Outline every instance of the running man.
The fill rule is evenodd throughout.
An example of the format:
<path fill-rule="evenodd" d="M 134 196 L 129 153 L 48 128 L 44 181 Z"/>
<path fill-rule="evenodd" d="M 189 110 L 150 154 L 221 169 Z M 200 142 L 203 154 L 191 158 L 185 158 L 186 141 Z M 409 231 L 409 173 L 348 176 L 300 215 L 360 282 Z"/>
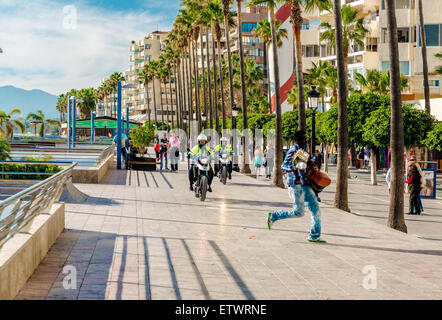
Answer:
<path fill-rule="evenodd" d="M 290 198 L 294 201 L 293 210 L 278 210 L 274 212 L 269 212 L 267 218 L 267 225 L 270 230 L 273 223 L 279 220 L 288 218 L 301 217 L 305 216 L 305 201 L 311 213 L 311 229 L 307 240 L 311 242 L 316 242 L 325 243 L 325 240 L 320 239 L 321 231 L 320 208 L 315 194 L 311 187 L 307 182 L 306 173 L 308 169 L 306 165 L 302 166 L 303 163 L 299 163 L 294 157 L 299 149 L 306 149 L 306 135 L 304 131 L 297 131 L 295 134 L 295 145 L 288 151 L 282 166 L 282 172 L 288 175 L 287 179 L 288 191 Z M 313 161 L 311 155 L 308 161 L 309 162 Z"/>

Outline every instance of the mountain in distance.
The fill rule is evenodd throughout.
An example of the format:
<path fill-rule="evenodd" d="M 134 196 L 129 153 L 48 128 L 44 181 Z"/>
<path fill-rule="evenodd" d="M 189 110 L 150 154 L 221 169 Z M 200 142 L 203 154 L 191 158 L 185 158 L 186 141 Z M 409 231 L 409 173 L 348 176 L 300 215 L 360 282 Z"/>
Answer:
<path fill-rule="evenodd" d="M 34 113 L 38 110 L 42 110 L 46 118 L 59 119 L 59 113 L 56 109 L 56 107 L 58 96 L 50 94 L 44 91 L 36 89 L 32 90 L 26 90 L 12 86 L 2 86 L 0 89 L 0 109 L 8 112 L 12 108 L 17 107 L 22 110 L 21 118 L 25 118 L 29 113 L 34 112 Z"/>

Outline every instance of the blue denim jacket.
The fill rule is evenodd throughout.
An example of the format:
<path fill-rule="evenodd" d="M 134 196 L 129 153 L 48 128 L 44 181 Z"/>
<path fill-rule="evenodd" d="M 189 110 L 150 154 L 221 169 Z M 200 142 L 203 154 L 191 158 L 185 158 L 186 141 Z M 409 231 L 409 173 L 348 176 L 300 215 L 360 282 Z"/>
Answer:
<path fill-rule="evenodd" d="M 288 174 L 287 185 L 290 187 L 296 185 L 308 185 L 306 177 L 306 173 L 307 169 L 305 170 L 300 170 L 296 168 L 293 163 L 293 158 L 297 151 L 301 148 L 299 145 L 295 144 L 287 153 L 281 168 L 282 172 Z M 306 150 L 304 146 L 302 149 Z"/>

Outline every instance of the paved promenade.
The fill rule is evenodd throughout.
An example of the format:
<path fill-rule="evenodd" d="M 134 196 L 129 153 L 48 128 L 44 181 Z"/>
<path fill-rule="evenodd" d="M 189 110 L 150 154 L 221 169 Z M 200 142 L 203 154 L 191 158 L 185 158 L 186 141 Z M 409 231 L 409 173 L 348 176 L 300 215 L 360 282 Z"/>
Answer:
<path fill-rule="evenodd" d="M 277 222 L 271 232 L 267 228 L 264 215 L 270 210 L 291 207 L 286 190 L 270 187 L 267 182 L 234 173 L 233 180 L 224 186 L 215 178 L 213 186 L 214 192 L 208 194 L 206 202 L 201 202 L 188 191 L 187 173 L 124 171 L 109 171 L 106 183 L 99 185 L 78 184 L 77 188 L 91 196 L 85 203 L 66 205 L 66 229 L 16 298 L 21 299 L 442 299 L 442 248 L 438 243 L 398 232 L 366 218 L 336 210 L 327 201 L 322 204 L 323 236 L 328 244 L 317 244 L 306 242 L 310 221 L 308 213 L 302 218 Z M 63 269 L 66 265 L 75 267 L 78 288 L 67 290 L 63 287 Z M 376 289 L 363 288 L 365 267 L 376 280 Z"/>

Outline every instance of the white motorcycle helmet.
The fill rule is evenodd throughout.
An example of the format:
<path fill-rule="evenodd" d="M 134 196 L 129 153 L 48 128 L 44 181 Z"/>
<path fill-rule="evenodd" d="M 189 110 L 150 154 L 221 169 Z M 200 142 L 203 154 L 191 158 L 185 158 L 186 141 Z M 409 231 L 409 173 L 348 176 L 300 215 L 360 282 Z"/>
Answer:
<path fill-rule="evenodd" d="M 229 140 L 227 139 L 229 138 L 223 137 L 220 139 L 220 143 L 222 144 L 224 142 L 227 144 Z"/>
<path fill-rule="evenodd" d="M 206 135 L 202 134 L 200 134 L 197 138 L 197 142 L 200 143 L 202 141 L 206 141 L 207 143 L 207 139 L 208 140 Z"/>

